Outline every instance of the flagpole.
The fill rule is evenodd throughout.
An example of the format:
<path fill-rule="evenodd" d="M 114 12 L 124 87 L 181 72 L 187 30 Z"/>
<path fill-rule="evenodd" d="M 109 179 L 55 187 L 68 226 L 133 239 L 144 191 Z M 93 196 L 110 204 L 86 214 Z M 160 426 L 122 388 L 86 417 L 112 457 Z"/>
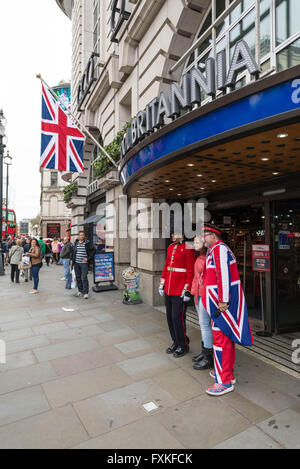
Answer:
<path fill-rule="evenodd" d="M 54 98 L 58 100 L 64 107 L 71 118 L 81 129 L 93 142 L 105 155 L 117 169 L 119 167 L 118 166 L 114 160 L 112 158 L 101 145 L 93 136 L 89 131 L 75 116 L 70 110 L 66 108 L 66 104 L 63 102 L 59 96 L 55 94 L 51 88 L 44 80 L 39 73 L 38 75 L 37 73 L 36 77 L 41 80 L 41 81 L 49 90 Z"/>

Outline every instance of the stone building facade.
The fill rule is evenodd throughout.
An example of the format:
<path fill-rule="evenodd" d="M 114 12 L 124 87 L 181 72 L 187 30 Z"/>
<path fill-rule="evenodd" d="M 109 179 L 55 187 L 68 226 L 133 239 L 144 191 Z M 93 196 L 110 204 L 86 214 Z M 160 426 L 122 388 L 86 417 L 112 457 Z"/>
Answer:
<path fill-rule="evenodd" d="M 134 0 L 101 2 L 94 0 L 57 0 L 58 4 L 71 19 L 73 31 L 72 54 L 72 106 L 73 110 L 94 136 L 105 145 L 109 144 L 124 125 L 172 82 L 180 79 L 184 64 L 171 76 L 169 71 L 172 66 L 192 44 L 207 8 L 210 4 L 210 0 Z M 158 285 L 165 258 L 166 240 L 136 235 L 136 239 L 120 238 L 118 231 L 118 222 L 120 198 L 123 194 L 122 187 L 118 180 L 118 172 L 114 169 L 98 179 L 93 178 L 91 164 L 95 156 L 95 145 L 87 139 L 85 145 L 84 161 L 85 172 L 77 177 L 78 189 L 68 206 L 72 209 L 72 237 L 84 226 L 84 220 L 102 210 L 103 204 L 106 208 L 106 249 L 114 250 L 117 284 L 122 285 L 121 274 L 123 269 L 130 265 L 139 269 L 141 276 L 141 289 L 143 301 L 158 306 L 162 301 L 158 294 Z M 131 214 L 128 219 L 138 216 L 137 231 L 143 234 L 150 229 L 149 222 L 151 199 L 127 199 L 127 206 L 131 205 Z"/>

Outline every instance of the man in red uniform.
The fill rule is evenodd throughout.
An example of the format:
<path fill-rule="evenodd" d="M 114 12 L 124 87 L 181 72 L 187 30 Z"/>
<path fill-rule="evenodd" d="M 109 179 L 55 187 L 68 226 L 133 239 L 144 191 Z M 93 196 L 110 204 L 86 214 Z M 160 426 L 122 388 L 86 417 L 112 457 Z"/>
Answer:
<path fill-rule="evenodd" d="M 168 247 L 166 260 L 160 282 L 159 293 L 163 296 L 165 293 L 167 321 L 173 344 L 167 348 L 166 353 L 171 354 L 176 358 L 185 355 L 189 350 L 189 341 L 186 335 L 185 317 L 186 313 L 186 305 L 191 296 L 190 291 L 194 273 L 195 251 L 185 242 L 182 234 L 173 234 L 173 243 Z"/>

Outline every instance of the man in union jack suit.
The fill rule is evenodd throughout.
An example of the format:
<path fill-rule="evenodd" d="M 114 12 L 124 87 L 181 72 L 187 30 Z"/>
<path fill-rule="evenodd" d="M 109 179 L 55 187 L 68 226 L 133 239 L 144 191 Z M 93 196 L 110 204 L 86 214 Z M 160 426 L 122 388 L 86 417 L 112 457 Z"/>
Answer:
<path fill-rule="evenodd" d="M 253 340 L 248 318 L 247 308 L 238 271 L 236 260 L 234 255 L 227 245 L 221 241 L 221 231 L 215 225 L 204 223 L 203 234 L 204 244 L 208 249 L 206 261 L 206 268 L 203 280 L 203 293 L 202 297 L 203 305 L 210 315 L 212 320 L 214 363 L 214 370 L 210 370 L 210 374 L 217 382 L 205 391 L 210 395 L 217 396 L 233 391 L 235 382 L 234 374 L 235 350 L 235 343 L 240 345 L 249 346 L 253 344 Z"/>
<path fill-rule="evenodd" d="M 173 357 L 179 358 L 189 352 L 189 340 L 186 334 L 186 327 L 185 323 L 187 303 L 191 297 L 190 291 L 192 284 L 194 270 L 195 252 L 184 239 L 182 234 L 172 235 L 174 242 L 167 248 L 167 256 L 160 282 L 159 293 L 163 296 L 165 293 L 167 321 L 170 333 L 173 343 L 165 352 L 169 354 L 173 353 Z"/>

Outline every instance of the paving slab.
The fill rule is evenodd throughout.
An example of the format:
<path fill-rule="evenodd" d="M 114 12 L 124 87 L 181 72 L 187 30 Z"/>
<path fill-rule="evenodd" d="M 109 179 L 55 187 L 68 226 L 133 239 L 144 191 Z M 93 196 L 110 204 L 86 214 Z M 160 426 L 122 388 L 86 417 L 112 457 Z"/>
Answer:
<path fill-rule="evenodd" d="M 44 393 L 40 386 L 36 386 L 27 389 L 23 389 L 0 396 L 0 426 L 4 425 L 47 411 L 50 407 Z"/>
<path fill-rule="evenodd" d="M 33 349 L 33 351 L 38 361 L 41 362 L 55 359 L 61 357 L 69 356 L 75 354 L 98 348 L 98 343 L 94 340 L 88 337 L 76 340 L 71 340 L 67 342 L 60 343 L 47 346 L 41 348 Z"/>
<path fill-rule="evenodd" d="M 297 412 L 291 409 L 287 409 L 275 415 L 263 422 L 258 425 L 264 432 L 288 449 L 300 449 L 300 413 Z"/>
<path fill-rule="evenodd" d="M 151 352 L 153 353 L 146 354 L 140 357 L 131 358 L 122 362 L 118 363 L 118 366 L 126 373 L 130 376 L 136 379 L 142 379 L 156 375 L 169 370 L 176 367 L 175 364 L 173 364 L 162 354 L 158 352 Z"/>
<path fill-rule="evenodd" d="M 5 364 L 0 364 L 0 373 L 3 373 L 9 370 L 14 369 L 25 367 L 26 367 L 35 363 L 37 363 L 37 361 L 32 351 L 23 351 L 25 352 L 20 352 L 12 354 L 7 355 Z"/>
<path fill-rule="evenodd" d="M 146 417 L 137 421 L 115 430 L 104 435 L 90 440 L 75 447 L 77 449 L 150 449 L 182 449 L 184 448 L 180 442 L 172 435 L 168 432 L 166 428 L 158 422 L 149 417 Z"/>
<path fill-rule="evenodd" d="M 262 431 L 256 427 L 251 427 L 243 432 L 219 444 L 211 449 L 273 449 L 282 449 L 282 446 L 269 437 Z"/>
<path fill-rule="evenodd" d="M 18 369 L 7 371 L 1 374 L 0 387 L 0 394 L 10 393 L 9 392 L 43 383 L 44 383 L 52 379 L 57 378 L 56 372 L 55 371 L 51 364 L 52 363 L 46 363 L 36 364 L 31 366 L 23 367 L 22 369 Z"/>
<path fill-rule="evenodd" d="M 61 408 L 52 410 L 30 418 L 0 428 L 0 449 L 67 449 L 89 439 L 85 430 L 71 406 L 70 405 Z"/>
<path fill-rule="evenodd" d="M 150 402 L 154 402 L 158 408 L 155 412 L 160 412 L 161 410 L 177 403 L 174 397 L 151 380 L 145 380 L 137 383 L 133 383 L 120 389 L 114 390 L 77 403 L 73 406 L 88 432 L 91 436 L 96 436 L 127 424 L 144 417 L 146 412 L 142 405 Z"/>
<path fill-rule="evenodd" d="M 248 420 L 234 410 L 229 408 L 228 406 L 224 406 L 222 400 L 227 397 L 217 398 L 206 394 L 188 401 L 178 404 L 161 414 L 158 414 L 154 417 L 186 448 L 198 448 L 202 449 L 209 448 L 245 430 L 251 426 Z M 217 418 L 212 418 L 212 415 L 217 416 Z"/>
<path fill-rule="evenodd" d="M 42 385 L 49 401 L 53 407 L 59 407 L 71 402 L 75 402 L 116 388 L 126 386 L 133 381 L 121 370 L 115 365 L 110 365 L 52 381 Z"/>
<path fill-rule="evenodd" d="M 98 368 L 107 365 L 116 363 L 123 360 L 127 357 L 113 346 L 108 346 L 104 347 L 101 347 L 88 352 L 84 352 L 79 354 L 66 357 L 59 358 L 51 362 L 58 376 L 67 376 L 89 370 L 89 369 Z"/>

